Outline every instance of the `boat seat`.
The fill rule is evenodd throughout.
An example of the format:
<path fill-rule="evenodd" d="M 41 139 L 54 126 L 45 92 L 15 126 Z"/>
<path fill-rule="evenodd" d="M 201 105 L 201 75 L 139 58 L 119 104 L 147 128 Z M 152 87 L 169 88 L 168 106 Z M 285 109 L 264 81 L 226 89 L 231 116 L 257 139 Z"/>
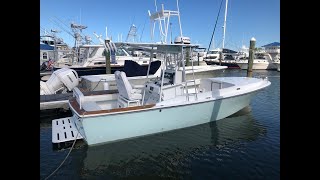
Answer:
<path fill-rule="evenodd" d="M 134 89 L 128 80 L 125 72 L 116 71 L 114 74 L 115 74 L 115 78 L 117 87 L 119 93 L 119 97 L 118 100 L 120 98 L 127 101 L 129 106 L 130 101 L 131 102 L 135 102 L 139 104 L 137 105 L 140 105 L 140 100 L 142 99 L 142 95 L 141 93 L 142 89 Z"/>
<path fill-rule="evenodd" d="M 86 111 L 95 111 L 102 110 L 94 100 L 95 99 L 92 99 L 89 95 L 89 97 L 84 96 L 82 92 L 81 92 L 79 88 L 75 87 L 73 90 L 73 97 L 75 97 L 77 102 L 78 102 L 79 106 L 80 109 L 84 109 Z"/>

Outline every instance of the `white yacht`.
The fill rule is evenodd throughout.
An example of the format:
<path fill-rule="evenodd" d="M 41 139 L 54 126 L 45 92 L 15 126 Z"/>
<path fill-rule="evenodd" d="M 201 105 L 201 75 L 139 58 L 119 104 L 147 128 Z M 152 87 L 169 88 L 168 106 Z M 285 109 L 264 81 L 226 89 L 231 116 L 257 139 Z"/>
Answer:
<path fill-rule="evenodd" d="M 217 65 L 226 66 L 229 68 L 233 68 L 238 69 L 239 67 L 236 62 L 237 60 L 238 53 L 235 51 L 229 49 L 223 48 L 225 49 L 218 48 L 216 49 L 209 50 L 204 58 L 204 61 L 209 65 Z M 221 61 L 220 63 L 220 59 L 221 57 Z"/>
<path fill-rule="evenodd" d="M 265 48 L 265 52 L 270 54 L 273 60 L 273 62 L 277 69 L 277 71 L 280 71 L 280 43 L 278 42 L 274 42 L 263 46 L 261 46 Z"/>
<path fill-rule="evenodd" d="M 104 45 L 100 44 L 100 45 L 85 44 L 79 46 L 79 57 L 77 60 L 73 55 L 69 59 L 65 59 L 55 62 L 52 70 L 57 70 L 66 67 L 73 69 L 77 72 L 79 76 L 89 75 L 106 74 L 106 59 L 105 54 L 106 51 Z M 125 48 L 117 48 L 113 54 L 111 54 L 110 64 L 111 68 L 111 73 L 113 73 L 117 70 L 124 70 L 125 67 L 131 73 L 127 72 L 129 77 L 134 76 L 145 75 L 148 68 L 148 64 L 150 57 L 146 56 L 133 56 L 128 53 Z M 151 64 L 150 70 L 150 74 L 154 74 L 159 68 L 162 62 L 156 60 Z M 140 67 L 133 72 L 129 68 Z"/>
<path fill-rule="evenodd" d="M 276 66 L 274 65 L 271 57 L 270 54 L 266 53 L 255 53 L 254 56 L 253 65 L 252 69 L 255 70 L 267 70 L 276 69 Z M 245 70 L 248 69 L 248 58 L 250 57 L 243 57 L 245 58 L 240 58 L 237 62 L 237 63 L 240 68 Z"/>

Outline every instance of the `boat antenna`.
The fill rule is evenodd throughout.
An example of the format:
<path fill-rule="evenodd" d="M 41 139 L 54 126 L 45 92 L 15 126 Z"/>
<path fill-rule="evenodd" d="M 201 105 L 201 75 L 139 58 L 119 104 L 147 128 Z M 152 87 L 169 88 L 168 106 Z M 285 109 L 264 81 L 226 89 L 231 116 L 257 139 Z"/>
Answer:
<path fill-rule="evenodd" d="M 81 23 L 81 7 L 80 9 L 80 25 Z"/>
<path fill-rule="evenodd" d="M 223 32 L 223 36 L 222 49 L 224 48 L 225 37 L 226 25 L 227 10 L 228 0 L 226 0 L 225 15 L 224 19 Z"/>
<path fill-rule="evenodd" d="M 60 26 L 62 25 L 58 23 L 55 19 L 51 18 L 49 20 L 54 23 L 61 29 L 70 35 L 74 38 L 75 38 L 74 33 L 73 35 L 70 31 L 66 30 L 63 26 Z M 58 19 L 63 25 L 68 26 L 66 24 L 56 17 L 54 18 Z"/>
<path fill-rule="evenodd" d="M 144 23 L 140 37 L 140 43 L 141 41 L 144 30 L 146 22 L 148 18 L 146 18 Z"/>
<path fill-rule="evenodd" d="M 182 30 L 180 17 L 180 13 L 178 0 L 177 1 L 177 8 L 178 14 L 178 18 L 180 29 L 180 33 L 181 39 L 183 35 L 182 34 Z"/>
<path fill-rule="evenodd" d="M 217 23 L 221 9 L 223 0 L 221 0 L 220 6 L 216 20 L 213 32 L 212 33 L 211 39 L 209 45 L 208 49 L 206 50 L 209 51 L 211 46 L 212 40 L 214 36 L 215 31 Z"/>
<path fill-rule="evenodd" d="M 156 11 L 157 13 L 157 7 L 156 0 L 155 0 L 155 5 Z"/>
<path fill-rule="evenodd" d="M 170 41 L 172 45 L 172 23 L 170 21 L 170 34 L 171 32 Z"/>
<path fill-rule="evenodd" d="M 106 27 L 106 39 L 108 39 L 107 26 Z"/>

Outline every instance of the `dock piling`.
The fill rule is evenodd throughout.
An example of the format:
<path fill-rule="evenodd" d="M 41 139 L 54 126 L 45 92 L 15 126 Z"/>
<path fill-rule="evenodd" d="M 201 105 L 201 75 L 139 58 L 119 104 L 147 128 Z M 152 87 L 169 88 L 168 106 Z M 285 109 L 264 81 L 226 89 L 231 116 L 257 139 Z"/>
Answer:
<path fill-rule="evenodd" d="M 110 59 L 110 49 L 108 52 L 106 49 L 105 53 L 106 61 L 106 74 L 111 74 L 111 70 Z M 110 40 L 108 39 L 106 39 L 105 42 L 107 44 L 109 44 Z"/>
<path fill-rule="evenodd" d="M 252 77 L 253 60 L 255 58 L 253 58 L 255 46 L 256 39 L 253 36 L 250 40 L 249 56 L 248 64 L 247 73 L 247 77 Z"/>
<path fill-rule="evenodd" d="M 222 53 L 223 50 L 222 48 L 222 51 L 219 52 L 219 64 L 221 67 L 221 63 L 223 58 L 223 51 Z"/>

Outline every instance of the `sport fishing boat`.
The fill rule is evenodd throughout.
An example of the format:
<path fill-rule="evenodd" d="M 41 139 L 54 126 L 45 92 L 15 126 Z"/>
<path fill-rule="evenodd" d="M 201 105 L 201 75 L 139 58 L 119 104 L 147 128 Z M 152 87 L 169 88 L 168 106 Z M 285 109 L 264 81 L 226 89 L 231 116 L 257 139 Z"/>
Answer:
<path fill-rule="evenodd" d="M 150 80 L 139 86 L 132 86 L 129 82 L 125 73 L 117 70 L 114 74 L 116 80 L 118 92 L 113 92 L 97 95 L 85 96 L 76 86 L 73 90 L 73 98 L 69 99 L 69 107 L 73 114 L 69 119 L 89 146 L 114 142 L 132 138 L 188 127 L 222 119 L 231 115 L 249 105 L 251 98 L 255 96 L 257 92 L 267 87 L 272 83 L 265 78 L 237 77 L 226 77 L 208 78 L 200 79 L 200 84 L 196 85 L 194 80 L 186 80 L 185 63 L 185 51 L 191 51 L 199 45 L 191 44 L 167 44 L 145 43 L 118 43 L 117 46 L 130 46 L 134 48 L 143 49 L 152 53 L 156 52 L 163 55 L 162 64 L 162 72 L 159 78 Z M 151 57 L 149 64 L 153 61 Z"/>

